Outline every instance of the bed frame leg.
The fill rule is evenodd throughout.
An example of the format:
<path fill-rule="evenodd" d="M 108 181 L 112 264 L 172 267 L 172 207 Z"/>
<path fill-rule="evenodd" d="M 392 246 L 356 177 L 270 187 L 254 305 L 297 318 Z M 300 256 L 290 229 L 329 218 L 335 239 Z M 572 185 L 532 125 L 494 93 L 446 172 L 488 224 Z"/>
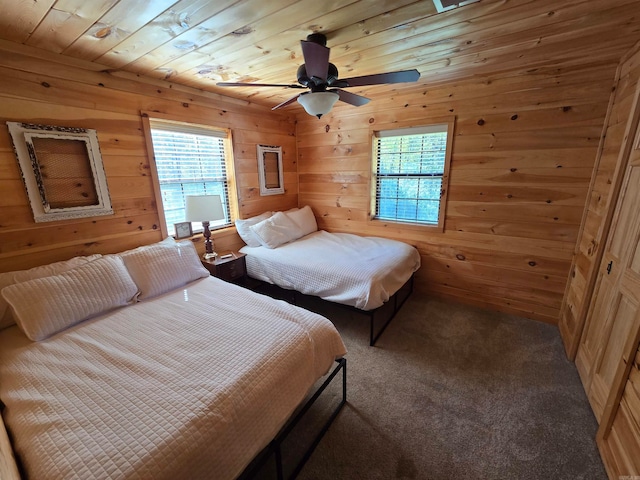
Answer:
<path fill-rule="evenodd" d="M 288 480 L 294 480 L 298 475 L 329 428 L 345 404 L 347 399 L 347 392 L 346 383 L 347 371 L 346 367 L 347 361 L 344 357 L 337 360 L 338 365 L 318 390 L 305 405 L 296 418 L 302 417 L 320 395 L 332 381 L 335 376 L 342 370 L 342 399 L 323 426 L 299 462 L 294 469 Z"/>
<path fill-rule="evenodd" d="M 337 365 L 313 395 L 272 441 L 266 449 L 261 452 L 253 463 L 239 478 L 243 480 L 254 479 L 268 460 L 274 455 L 275 459 L 277 480 L 293 480 L 297 477 L 319 443 L 347 401 L 347 377 L 346 366 L 347 362 L 345 358 L 341 358 L 336 361 Z M 282 443 L 301 419 L 327 387 L 334 379 L 341 370 L 342 372 L 342 398 L 329 417 L 323 425 L 288 477 L 285 477 L 283 466 L 281 447 Z"/>
<path fill-rule="evenodd" d="M 279 443 L 275 448 L 275 458 L 276 464 L 277 480 L 284 480 L 283 468 L 282 463 L 282 456 L 281 451 Z"/>
<path fill-rule="evenodd" d="M 412 275 L 408 281 L 409 287 L 409 291 L 400 301 L 398 300 L 399 294 L 404 290 L 404 286 L 392 296 L 393 300 L 393 310 L 384 324 L 374 337 L 374 329 L 375 315 L 383 306 L 369 312 L 370 320 L 370 346 L 374 346 L 378 339 L 403 305 L 413 292 L 414 286 L 414 275 Z"/>

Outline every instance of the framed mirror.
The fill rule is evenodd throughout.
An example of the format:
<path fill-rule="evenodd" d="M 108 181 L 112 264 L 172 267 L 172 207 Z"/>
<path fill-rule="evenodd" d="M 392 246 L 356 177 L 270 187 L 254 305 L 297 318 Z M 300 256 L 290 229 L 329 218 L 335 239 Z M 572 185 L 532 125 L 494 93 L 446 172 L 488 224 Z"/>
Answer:
<path fill-rule="evenodd" d="M 277 146 L 257 145 L 258 166 L 260 186 L 260 192 L 261 196 L 280 194 L 284 193 L 283 171 L 282 158 L 282 147 Z"/>
<path fill-rule="evenodd" d="M 113 214 L 106 178 L 98 144 L 96 130 L 12 122 L 7 123 L 33 214 L 35 222 L 43 222 Z"/>

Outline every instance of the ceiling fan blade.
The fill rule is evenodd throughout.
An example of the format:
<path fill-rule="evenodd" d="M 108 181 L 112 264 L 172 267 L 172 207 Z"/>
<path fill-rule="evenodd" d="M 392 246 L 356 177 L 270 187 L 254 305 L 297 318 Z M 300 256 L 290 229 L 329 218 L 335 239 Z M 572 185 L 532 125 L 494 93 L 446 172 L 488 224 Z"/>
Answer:
<path fill-rule="evenodd" d="M 245 83 L 223 82 L 219 82 L 215 85 L 225 87 L 271 87 L 294 88 L 307 88 L 301 85 L 293 84 L 272 84 L 250 83 Z"/>
<path fill-rule="evenodd" d="M 333 83 L 333 86 L 344 88 L 349 87 L 396 83 L 413 82 L 417 81 L 420 77 L 420 73 L 415 69 L 409 70 L 395 72 L 391 72 L 354 77 L 344 79 L 340 79 Z"/>
<path fill-rule="evenodd" d="M 326 81 L 329 67 L 329 57 L 330 49 L 327 47 L 318 43 L 310 41 L 302 40 L 301 43 L 302 50 L 305 62 L 305 67 L 308 77 L 311 78 L 315 77 Z"/>
<path fill-rule="evenodd" d="M 300 94 L 299 94 L 273 107 L 272 110 L 275 110 L 286 106 L 296 101 Z"/>
<path fill-rule="evenodd" d="M 353 93 L 338 89 L 328 90 L 333 91 L 339 95 L 339 100 L 350 104 L 356 107 L 364 105 L 370 102 L 370 99 L 359 95 L 353 94 Z"/>

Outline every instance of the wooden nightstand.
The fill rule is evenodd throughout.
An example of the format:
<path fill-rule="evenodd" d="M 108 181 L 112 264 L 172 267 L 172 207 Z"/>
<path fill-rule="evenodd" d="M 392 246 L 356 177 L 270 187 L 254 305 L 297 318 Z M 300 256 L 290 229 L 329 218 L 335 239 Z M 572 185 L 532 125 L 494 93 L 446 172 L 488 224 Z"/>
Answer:
<path fill-rule="evenodd" d="M 245 257 L 245 253 L 227 251 L 220 253 L 215 259 L 201 259 L 203 265 L 210 273 L 212 275 L 223 280 L 230 282 L 245 285 L 247 280 Z M 223 256 L 231 254 L 231 256 L 227 258 L 222 258 Z"/>

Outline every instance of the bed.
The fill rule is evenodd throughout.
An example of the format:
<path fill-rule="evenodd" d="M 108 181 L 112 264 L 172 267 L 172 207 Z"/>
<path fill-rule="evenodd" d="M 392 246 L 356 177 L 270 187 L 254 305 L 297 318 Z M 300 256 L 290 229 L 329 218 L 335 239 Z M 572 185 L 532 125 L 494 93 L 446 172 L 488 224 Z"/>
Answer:
<path fill-rule="evenodd" d="M 317 381 L 347 352 L 339 335 L 327 318 L 208 276 L 190 242 L 169 241 L 114 255 L 101 256 L 47 276 L 14 283 L 18 276 L 0 278 L 6 313 L 0 310 L 0 364 L 0 398 L 5 407 L 2 415 L 24 475 L 30 479 L 77 478 L 231 479 L 238 477 L 260 451 L 266 451 Z M 8 326 L 7 313 L 11 314 L 18 325 Z"/>
<path fill-rule="evenodd" d="M 240 250 L 246 254 L 247 273 L 250 277 L 287 290 L 305 295 L 316 296 L 328 301 L 352 307 L 360 311 L 369 312 L 371 320 L 370 344 L 373 345 L 412 290 L 414 273 L 419 269 L 421 262 L 419 253 L 416 248 L 403 242 L 377 237 L 366 237 L 343 233 L 334 233 L 318 230 L 314 215 L 309 206 L 299 209 L 293 209 L 286 212 L 268 212 L 254 218 L 235 222 L 238 232 L 247 245 Z M 376 313 L 385 306 L 391 306 L 390 314 L 382 328 L 374 335 L 374 322 Z"/>

